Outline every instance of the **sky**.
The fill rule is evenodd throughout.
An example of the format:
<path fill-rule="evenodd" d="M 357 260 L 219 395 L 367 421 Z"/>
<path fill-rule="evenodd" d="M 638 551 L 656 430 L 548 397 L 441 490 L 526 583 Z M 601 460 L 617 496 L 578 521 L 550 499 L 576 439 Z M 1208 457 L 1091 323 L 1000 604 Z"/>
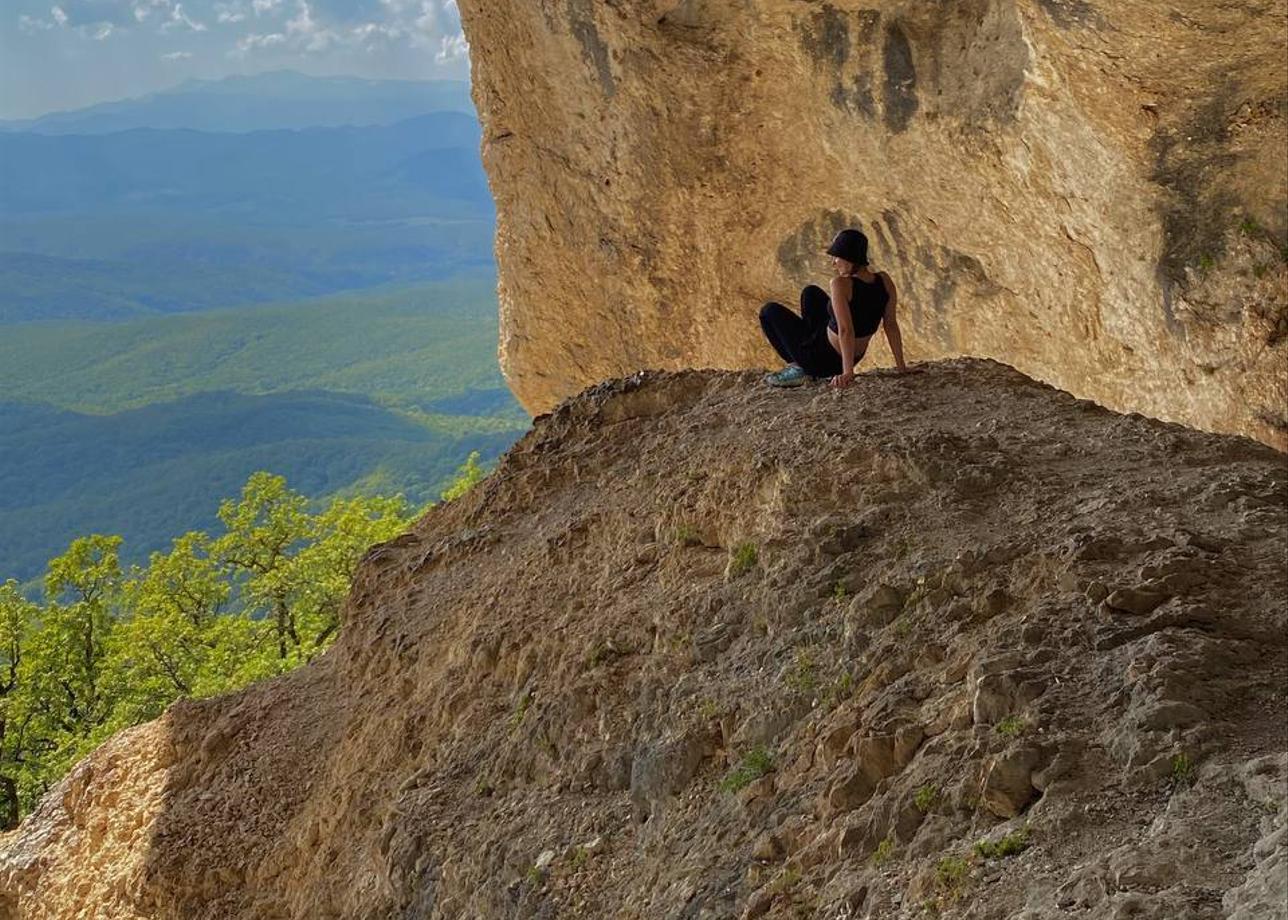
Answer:
<path fill-rule="evenodd" d="M 343 75 L 387 79 L 468 79 L 468 52 L 454 0 L 0 0 L 0 119 L 26 117 L 159 91 L 191 78 L 209 79 L 288 68 L 313 75 Z"/>

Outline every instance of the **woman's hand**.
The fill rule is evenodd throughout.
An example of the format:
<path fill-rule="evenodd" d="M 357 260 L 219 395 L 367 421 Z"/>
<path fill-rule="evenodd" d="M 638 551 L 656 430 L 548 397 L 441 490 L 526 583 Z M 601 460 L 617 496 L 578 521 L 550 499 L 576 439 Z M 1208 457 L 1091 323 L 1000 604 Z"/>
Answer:
<path fill-rule="evenodd" d="M 847 373 L 843 373 L 830 379 L 830 385 L 836 388 L 841 389 L 848 387 L 855 381 L 855 375 L 852 371 Z"/>

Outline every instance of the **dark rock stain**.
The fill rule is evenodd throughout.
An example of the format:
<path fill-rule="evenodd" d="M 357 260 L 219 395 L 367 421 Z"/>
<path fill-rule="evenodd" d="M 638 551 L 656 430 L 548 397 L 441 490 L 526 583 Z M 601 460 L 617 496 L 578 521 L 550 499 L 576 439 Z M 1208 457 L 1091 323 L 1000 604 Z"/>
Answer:
<path fill-rule="evenodd" d="M 840 81 L 835 84 L 829 96 L 831 102 L 838 108 L 851 114 L 874 120 L 877 116 L 876 105 L 871 74 L 865 73 L 857 74 L 848 85 Z"/>
<path fill-rule="evenodd" d="M 777 254 L 777 260 L 791 279 L 802 283 L 826 267 L 825 249 L 839 231 L 848 227 L 862 229 L 858 218 L 840 210 L 827 210 L 806 221 L 780 243 Z"/>
<path fill-rule="evenodd" d="M 829 62 L 839 71 L 849 59 L 851 47 L 848 21 L 845 14 L 829 4 L 825 4 L 819 11 L 815 13 L 801 29 L 801 41 L 807 53 L 819 62 Z"/>
<path fill-rule="evenodd" d="M 608 47 L 599 32 L 594 19 L 594 7 L 593 0 L 567 0 L 567 7 L 570 30 L 581 46 L 586 60 L 595 70 L 604 93 L 608 97 L 615 95 L 616 88 L 611 66 Z"/>
<path fill-rule="evenodd" d="M 1061 28 L 1066 29 L 1084 25 L 1099 18 L 1097 11 L 1088 0 L 1039 0 L 1039 4 L 1056 25 Z"/>
<path fill-rule="evenodd" d="M 919 108 L 917 93 L 917 75 L 910 44 L 903 30 L 896 22 L 887 26 L 883 50 L 885 81 L 883 90 L 884 120 L 889 130 L 898 134 L 906 129 Z"/>
<path fill-rule="evenodd" d="M 1155 165 L 1149 178 L 1165 190 L 1158 207 L 1164 238 L 1158 273 L 1164 292 L 1163 307 L 1171 328 L 1175 328 L 1175 318 L 1171 314 L 1171 286 L 1185 284 L 1187 267 L 1197 267 L 1224 254 L 1226 230 L 1238 223 L 1240 201 L 1224 180 L 1239 160 L 1231 148 L 1227 120 L 1240 103 L 1236 86 L 1228 79 L 1217 84 L 1212 95 L 1198 102 L 1174 125 L 1159 128 L 1149 142 Z"/>

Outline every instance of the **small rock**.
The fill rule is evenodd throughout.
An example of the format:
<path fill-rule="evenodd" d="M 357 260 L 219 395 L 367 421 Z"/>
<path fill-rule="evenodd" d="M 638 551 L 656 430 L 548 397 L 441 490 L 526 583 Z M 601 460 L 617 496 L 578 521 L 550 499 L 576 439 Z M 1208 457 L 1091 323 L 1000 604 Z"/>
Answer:
<path fill-rule="evenodd" d="M 863 804 L 870 798 L 874 790 L 873 782 L 856 766 L 850 766 L 842 776 L 831 785 L 821 804 L 823 815 L 828 816 L 843 812 L 851 811 Z"/>
<path fill-rule="evenodd" d="M 553 863 L 556 857 L 556 853 L 553 849 L 549 849 L 542 852 L 538 857 L 534 865 L 538 871 L 543 872 Z"/>
<path fill-rule="evenodd" d="M 986 808 L 998 817 L 1011 818 L 1021 813 L 1035 797 L 1036 791 L 1031 781 L 1032 774 L 1040 759 L 1038 752 L 1031 748 L 1022 748 L 991 759 L 986 768 L 981 791 L 981 799 Z"/>
<path fill-rule="evenodd" d="M 1104 600 L 1104 606 L 1110 610 L 1119 611 L 1140 616 L 1150 613 L 1168 599 L 1166 595 L 1147 590 L 1134 588 L 1121 588 L 1114 591 Z"/>

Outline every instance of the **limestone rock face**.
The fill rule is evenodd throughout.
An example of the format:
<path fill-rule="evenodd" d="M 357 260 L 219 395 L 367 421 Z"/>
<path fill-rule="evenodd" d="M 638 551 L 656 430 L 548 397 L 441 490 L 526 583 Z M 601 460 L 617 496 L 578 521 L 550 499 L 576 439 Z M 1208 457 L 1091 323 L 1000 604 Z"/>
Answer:
<path fill-rule="evenodd" d="M 485 127 L 484 158 L 498 205 L 502 364 L 516 394 L 529 409 L 541 412 L 590 383 L 645 367 L 756 367 L 777 360 L 760 338 L 756 311 L 768 299 L 794 304 L 798 287 L 830 274 L 822 249 L 841 226 L 860 225 L 872 238 L 875 267 L 889 271 L 901 290 L 901 325 L 912 360 L 962 354 L 993 357 L 1105 405 L 1288 446 L 1286 210 L 1288 206 L 1288 20 L 1285 5 L 1267 0 L 1174 0 L 959 0 L 834 0 L 459 0 L 474 64 L 475 96 Z M 890 360 L 880 341 L 868 361 Z"/>

